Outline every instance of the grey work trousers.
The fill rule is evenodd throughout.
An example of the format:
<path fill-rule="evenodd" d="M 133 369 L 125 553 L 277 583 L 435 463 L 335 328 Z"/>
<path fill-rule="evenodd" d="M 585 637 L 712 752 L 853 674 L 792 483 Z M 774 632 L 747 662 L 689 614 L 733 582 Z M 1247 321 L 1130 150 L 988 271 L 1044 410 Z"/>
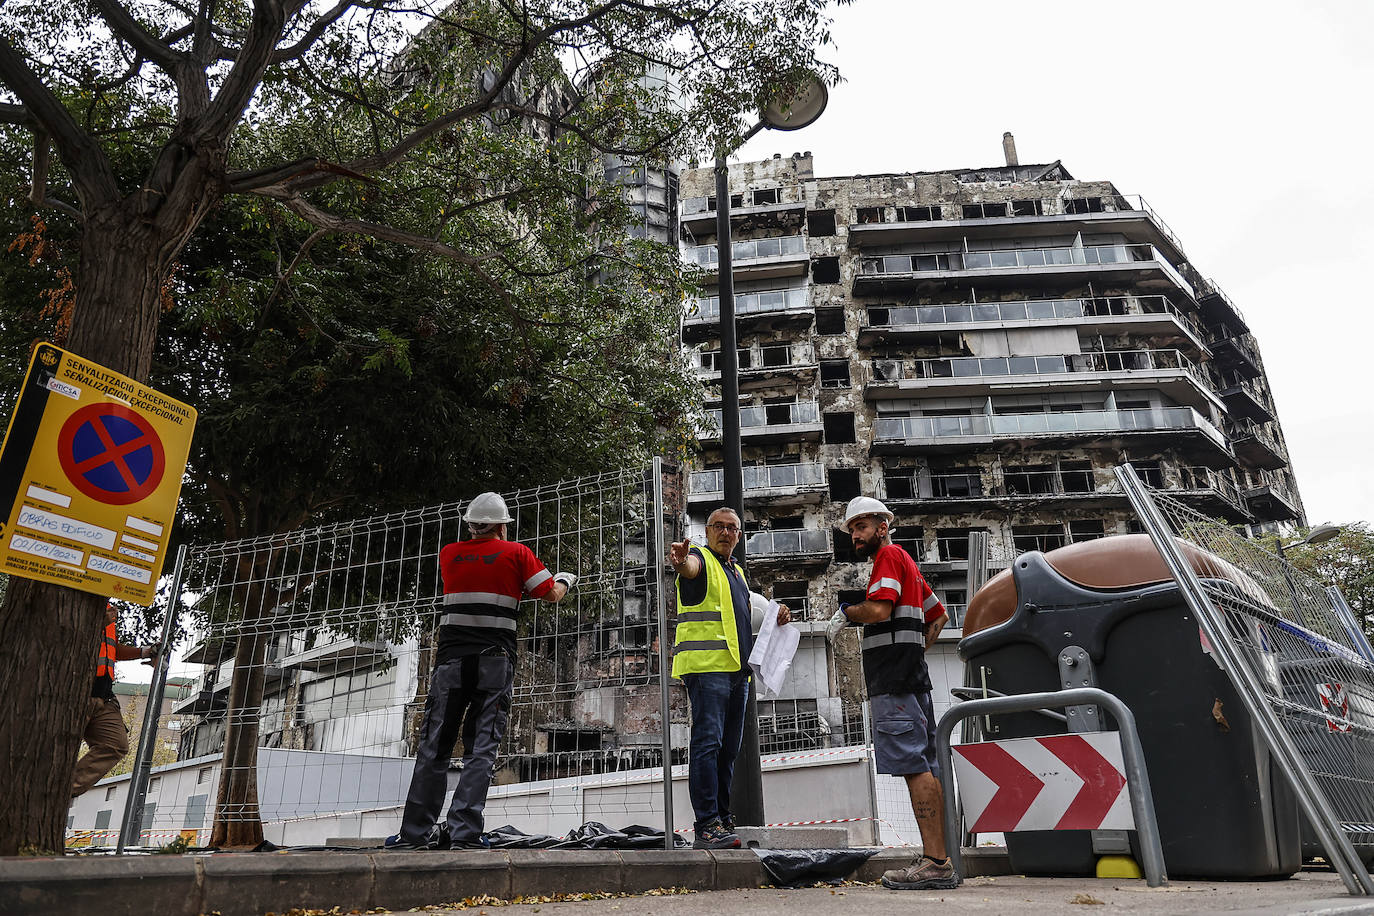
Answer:
<path fill-rule="evenodd" d="M 456 740 L 461 736 L 464 748 L 463 765 L 447 816 L 447 828 L 452 844 L 475 843 L 483 831 L 483 812 L 491 781 L 497 751 L 507 726 L 514 678 L 514 665 L 504 651 L 458 658 L 438 666 L 431 679 L 413 773 L 399 835 L 404 842 L 422 843 L 438 820 L 446 791 L 448 767 Z"/>

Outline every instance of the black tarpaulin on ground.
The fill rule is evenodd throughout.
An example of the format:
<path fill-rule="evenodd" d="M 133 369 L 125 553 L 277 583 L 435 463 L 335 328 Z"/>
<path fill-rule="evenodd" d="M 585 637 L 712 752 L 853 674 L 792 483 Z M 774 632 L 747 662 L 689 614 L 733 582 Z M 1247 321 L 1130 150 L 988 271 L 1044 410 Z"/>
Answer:
<path fill-rule="evenodd" d="M 664 831 L 639 825 L 633 825 L 617 830 L 598 822 L 587 822 L 562 837 L 524 833 L 509 824 L 484 833 L 483 840 L 493 848 L 538 848 L 561 849 L 577 848 L 594 849 L 664 849 Z M 680 847 L 690 845 L 682 837 L 674 836 L 674 845 Z"/>
<path fill-rule="evenodd" d="M 778 886 L 795 886 L 825 881 L 838 883 L 862 866 L 878 850 L 874 849 L 763 849 L 755 848 L 755 852 L 765 869 Z"/>

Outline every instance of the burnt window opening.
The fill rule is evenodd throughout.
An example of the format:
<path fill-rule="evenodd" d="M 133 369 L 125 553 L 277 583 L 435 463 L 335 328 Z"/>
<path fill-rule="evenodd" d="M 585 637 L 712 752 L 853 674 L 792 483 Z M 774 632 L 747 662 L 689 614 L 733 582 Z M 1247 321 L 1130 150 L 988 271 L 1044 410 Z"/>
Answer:
<path fill-rule="evenodd" d="M 983 495 L 982 474 L 976 469 L 957 468 L 943 471 L 933 471 L 931 475 L 931 489 L 933 497 L 948 498 L 956 498 L 979 497 Z"/>
<path fill-rule="evenodd" d="M 774 516 L 770 519 L 770 523 L 769 527 L 773 530 L 802 530 L 805 526 L 805 520 L 801 515 L 795 516 Z"/>
<path fill-rule="evenodd" d="M 983 528 L 964 528 L 936 528 L 936 535 L 937 545 L 940 561 L 968 560 L 969 556 L 968 543 L 968 535 L 974 531 L 987 531 Z"/>
<path fill-rule="evenodd" d="M 1101 520 L 1081 520 L 1069 522 L 1069 528 L 1070 542 L 1077 543 L 1104 538 L 1106 534 L 1105 522 Z"/>
<path fill-rule="evenodd" d="M 1083 214 L 1104 212 L 1102 197 L 1086 197 L 1084 198 L 1070 198 L 1065 200 L 1065 212 L 1069 214 Z"/>
<path fill-rule="evenodd" d="M 826 359 L 820 361 L 821 388 L 847 388 L 851 386 L 850 365 L 848 359 Z"/>
<path fill-rule="evenodd" d="M 1010 466 L 1005 469 L 1004 476 L 1008 493 L 1016 495 L 1051 494 L 1057 492 L 1054 468 L 1049 465 L 1028 465 L 1024 466 Z"/>
<path fill-rule="evenodd" d="M 848 530 L 836 529 L 832 532 L 833 554 L 835 562 L 852 563 L 860 562 L 860 558 L 854 549 L 852 540 Z M 864 600 L 863 591 L 857 591 L 858 598 L 854 601 L 845 603 L 855 603 Z M 844 601 L 842 591 L 839 601 Z"/>
<path fill-rule="evenodd" d="M 812 259 L 811 265 L 813 282 L 820 284 L 840 283 L 840 269 L 838 257 L 820 257 Z"/>
<path fill-rule="evenodd" d="M 925 555 L 924 529 L 920 526 L 898 523 L 893 534 L 893 543 L 905 550 L 918 563 L 924 561 Z"/>
<path fill-rule="evenodd" d="M 1164 487 L 1163 471 L 1159 460 L 1132 460 L 1131 464 L 1135 469 L 1141 481 L 1151 488 L 1160 489 Z"/>
<path fill-rule="evenodd" d="M 821 335 L 828 335 L 843 334 L 845 330 L 845 320 L 843 307 L 828 306 L 815 308 L 816 334 Z"/>
<path fill-rule="evenodd" d="M 1044 215 L 1043 200 L 1037 199 L 1012 200 L 1011 205 L 1012 215 L 1017 217 L 1038 216 Z"/>
<path fill-rule="evenodd" d="M 1004 201 L 994 203 L 979 203 L 962 205 L 962 218 L 967 219 L 1002 218 L 1007 217 L 1007 205 Z"/>
<path fill-rule="evenodd" d="M 772 599 L 788 606 L 794 620 L 805 620 L 810 619 L 808 604 L 808 591 L 809 583 L 805 580 L 783 580 L 774 583 L 772 591 Z"/>
<path fill-rule="evenodd" d="M 833 501 L 844 502 L 860 495 L 860 473 L 858 468 L 831 468 L 828 473 L 829 479 L 830 496 Z"/>
<path fill-rule="evenodd" d="M 792 422 L 793 406 L 791 402 L 781 404 L 768 404 L 764 405 L 765 424 L 770 426 L 775 425 L 785 425 Z"/>
<path fill-rule="evenodd" d="M 870 327 L 886 327 L 890 325 L 890 310 L 886 307 L 875 307 L 868 309 L 868 323 Z"/>
<path fill-rule="evenodd" d="M 851 412 L 831 412 L 823 414 L 824 444 L 850 444 L 856 442 L 855 425 L 855 415 Z"/>
<path fill-rule="evenodd" d="M 1069 493 L 1089 493 L 1094 492 L 1096 488 L 1092 465 L 1090 461 L 1062 461 L 1060 466 L 1064 492 Z"/>
<path fill-rule="evenodd" d="M 757 189 L 753 191 L 752 201 L 755 206 L 771 205 L 779 203 L 779 188 L 769 188 L 767 189 Z"/>
<path fill-rule="evenodd" d="M 909 500 L 915 497 L 914 472 L 913 468 L 893 468 L 884 470 L 883 483 L 884 497 L 889 500 Z"/>
<path fill-rule="evenodd" d="M 790 346 L 771 346 L 762 348 L 762 368 L 775 368 L 786 367 L 792 365 L 791 350 Z"/>
<path fill-rule="evenodd" d="M 1045 552 L 1063 547 L 1067 543 L 1063 524 L 1048 524 L 1046 525 L 1028 525 L 1012 526 L 1013 542 L 1014 549 L 1019 553 L 1035 550 Z"/>
<path fill-rule="evenodd" d="M 861 224 L 874 224 L 886 222 L 886 213 L 884 207 L 861 207 L 857 209 L 857 221 Z"/>
<path fill-rule="evenodd" d="M 904 222 L 929 221 L 937 221 L 942 219 L 942 209 L 938 206 L 907 206 L 898 208 L 898 220 Z"/>
<path fill-rule="evenodd" d="M 813 237 L 830 237 L 836 234 L 836 223 L 835 212 L 832 208 L 824 210 L 812 210 L 807 212 L 807 220 L 808 234 Z"/>

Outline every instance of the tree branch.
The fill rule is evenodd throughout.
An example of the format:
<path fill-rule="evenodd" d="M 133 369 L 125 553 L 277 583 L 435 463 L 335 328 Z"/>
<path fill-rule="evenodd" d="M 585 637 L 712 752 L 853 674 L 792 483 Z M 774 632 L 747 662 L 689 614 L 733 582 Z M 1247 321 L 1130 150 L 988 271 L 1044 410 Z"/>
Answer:
<path fill-rule="evenodd" d="M 170 74 L 181 62 L 182 56 L 166 44 L 145 30 L 129 13 L 123 5 L 113 0 L 91 0 L 92 5 L 116 35 L 131 45 L 139 55 L 156 63 Z"/>
<path fill-rule="evenodd" d="M 93 138 L 75 122 L 57 97 L 32 70 L 22 55 L 0 34 L 0 78 L 18 98 L 30 121 L 48 133 L 55 143 L 59 157 L 68 170 L 84 207 L 89 210 L 98 204 L 119 198 L 118 185 L 108 159 Z"/>

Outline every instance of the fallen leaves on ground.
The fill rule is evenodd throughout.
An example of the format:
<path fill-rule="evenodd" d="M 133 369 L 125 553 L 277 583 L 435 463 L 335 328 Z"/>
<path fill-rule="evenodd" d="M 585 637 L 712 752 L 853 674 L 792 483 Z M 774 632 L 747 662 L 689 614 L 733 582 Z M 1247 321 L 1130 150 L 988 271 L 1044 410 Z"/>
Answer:
<path fill-rule="evenodd" d="M 517 905 L 599 900 L 648 896 L 665 896 L 697 893 L 697 891 L 680 887 L 650 889 L 639 893 L 615 892 L 596 892 L 558 893 L 546 895 L 518 895 L 509 899 L 501 898 L 490 895 L 479 895 L 452 902 L 411 908 L 405 912 L 422 913 L 457 911 L 486 907 L 498 908 Z M 343 910 L 340 906 L 327 909 L 311 909 L 293 908 L 278 914 L 269 912 L 265 916 L 359 916 L 363 914 L 382 914 L 394 912 L 385 908 Z"/>
<path fill-rule="evenodd" d="M 1086 893 L 1076 893 L 1069 901 L 1070 904 L 1094 905 L 1105 905 L 1105 901 Z"/>

